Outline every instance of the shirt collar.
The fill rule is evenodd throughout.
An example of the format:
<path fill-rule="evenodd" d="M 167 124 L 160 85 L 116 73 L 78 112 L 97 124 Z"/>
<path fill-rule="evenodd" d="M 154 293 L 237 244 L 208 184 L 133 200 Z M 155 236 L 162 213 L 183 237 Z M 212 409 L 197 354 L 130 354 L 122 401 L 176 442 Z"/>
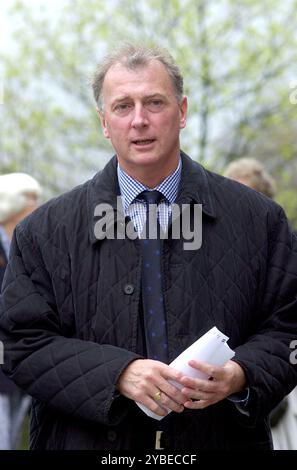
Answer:
<path fill-rule="evenodd" d="M 174 202 L 180 206 L 184 204 L 192 202 L 202 204 L 202 208 L 203 214 L 214 219 L 217 217 L 217 202 L 214 193 L 215 186 L 217 186 L 217 181 L 213 173 L 206 170 L 198 163 L 194 161 L 183 152 L 181 151 L 182 168 L 177 197 Z M 87 212 L 89 231 L 89 235 L 91 243 L 97 243 L 99 239 L 95 234 L 95 228 L 98 218 L 95 214 L 96 207 L 101 203 L 110 205 L 113 211 L 118 211 L 117 197 L 121 195 L 117 170 L 118 161 L 115 154 L 102 171 L 98 172 L 90 181 L 86 182 L 83 188 L 85 187 L 87 200 Z M 223 176 L 221 179 L 226 180 Z"/>
<path fill-rule="evenodd" d="M 137 197 L 140 193 L 146 190 L 149 190 L 149 188 L 133 178 L 126 173 L 118 164 L 117 168 L 118 180 L 121 193 L 123 200 L 123 202 L 125 213 L 130 205 Z M 181 177 L 182 165 L 181 159 L 179 159 L 178 165 L 176 169 L 172 174 L 167 177 L 158 185 L 152 189 L 160 191 L 169 202 L 171 205 L 176 199 L 177 195 L 180 181 Z"/>

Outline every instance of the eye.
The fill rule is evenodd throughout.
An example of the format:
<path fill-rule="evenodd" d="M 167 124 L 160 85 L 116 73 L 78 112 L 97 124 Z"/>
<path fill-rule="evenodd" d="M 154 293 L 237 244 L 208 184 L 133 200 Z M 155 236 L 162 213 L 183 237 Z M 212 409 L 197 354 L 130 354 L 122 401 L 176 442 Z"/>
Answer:
<path fill-rule="evenodd" d="M 164 106 L 164 101 L 160 99 L 150 99 L 146 104 L 147 109 L 148 109 L 153 112 L 157 112 L 161 110 Z"/>
<path fill-rule="evenodd" d="M 127 103 L 118 103 L 114 108 L 114 112 L 119 115 L 124 115 L 128 113 L 131 110 L 132 106 L 131 104 Z"/>
<path fill-rule="evenodd" d="M 160 100 L 154 99 L 156 100 L 151 100 L 151 104 L 155 106 L 160 106 L 162 104 L 162 100 Z"/>

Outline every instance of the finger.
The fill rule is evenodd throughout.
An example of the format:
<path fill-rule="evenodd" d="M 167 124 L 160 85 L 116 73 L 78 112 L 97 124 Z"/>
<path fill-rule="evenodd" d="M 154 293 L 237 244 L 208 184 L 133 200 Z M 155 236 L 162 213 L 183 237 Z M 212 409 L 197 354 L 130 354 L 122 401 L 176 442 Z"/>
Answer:
<path fill-rule="evenodd" d="M 185 408 L 180 404 L 173 400 L 169 397 L 163 392 L 159 389 L 155 389 L 155 393 L 153 393 L 152 398 L 156 401 L 159 406 L 160 407 L 164 407 L 173 411 L 178 412 L 182 412 Z M 183 401 L 187 400 L 185 398 Z"/>
<path fill-rule="evenodd" d="M 181 389 L 174 385 L 169 382 L 165 381 L 160 384 L 159 385 L 160 391 L 161 389 L 164 393 L 166 395 L 177 404 L 181 405 L 187 400 L 187 396 L 186 396 L 182 393 Z"/>
<path fill-rule="evenodd" d="M 196 379 L 186 376 L 185 376 L 181 379 L 181 383 L 182 383 L 184 387 L 191 388 L 196 390 L 200 390 L 205 392 L 209 392 L 209 393 L 217 391 L 219 384 L 216 380 L 211 381 L 207 380 Z"/>
<path fill-rule="evenodd" d="M 178 404 L 183 404 L 186 399 L 186 397 L 182 394 L 181 390 L 182 386 L 181 380 L 183 376 L 183 373 L 174 369 L 169 366 L 162 364 L 163 366 L 161 372 L 161 374 L 164 380 L 160 383 L 158 383 L 158 387 L 168 396 Z"/>
<path fill-rule="evenodd" d="M 213 398 L 214 396 L 214 392 L 204 392 L 199 389 L 196 390 L 188 388 L 183 388 L 182 391 L 187 398 L 187 402 L 190 398 L 190 400 L 209 400 Z"/>
<path fill-rule="evenodd" d="M 185 406 L 185 408 L 194 410 L 201 409 L 205 408 L 211 404 L 212 403 L 207 400 L 193 400 L 195 401 L 190 400 L 186 402 L 184 406 Z"/>
<path fill-rule="evenodd" d="M 209 364 L 205 362 L 201 362 L 196 360 L 190 360 L 188 363 L 190 366 L 200 371 L 205 373 L 209 378 L 211 377 L 215 378 L 220 377 L 223 372 L 224 372 L 222 367 L 218 367 L 211 364 Z"/>
<path fill-rule="evenodd" d="M 142 403 L 151 411 L 156 414 L 163 417 L 167 415 L 168 413 L 168 411 L 162 407 L 161 400 L 157 401 L 152 397 L 146 397 L 148 398 L 144 399 Z"/>
<path fill-rule="evenodd" d="M 183 373 L 174 369 L 171 367 L 163 364 L 164 367 L 162 369 L 162 376 L 167 380 L 179 382 L 182 377 L 183 377 Z"/>
<path fill-rule="evenodd" d="M 161 395 L 160 400 L 160 404 L 173 411 L 180 413 L 184 410 L 184 406 L 178 403 L 174 400 L 172 400 L 169 396 L 162 392 Z M 186 399 L 185 397 L 185 399 L 184 402 Z"/>

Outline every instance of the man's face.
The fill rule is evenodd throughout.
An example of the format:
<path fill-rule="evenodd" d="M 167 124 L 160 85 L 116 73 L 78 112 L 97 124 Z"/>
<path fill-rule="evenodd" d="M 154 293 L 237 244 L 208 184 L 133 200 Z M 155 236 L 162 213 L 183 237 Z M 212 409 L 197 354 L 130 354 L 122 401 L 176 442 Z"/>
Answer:
<path fill-rule="evenodd" d="M 120 64 L 116 64 L 109 69 L 105 77 L 102 90 L 103 112 L 99 113 L 105 137 L 110 139 L 117 154 L 120 165 L 131 176 L 138 173 L 140 168 L 147 172 L 153 168 L 165 176 L 175 169 L 179 156 L 179 130 L 185 127 L 186 119 L 187 101 L 185 96 L 179 104 L 174 93 L 173 85 L 166 69 L 160 61 L 154 60 L 145 65 L 132 70 L 126 68 Z"/>

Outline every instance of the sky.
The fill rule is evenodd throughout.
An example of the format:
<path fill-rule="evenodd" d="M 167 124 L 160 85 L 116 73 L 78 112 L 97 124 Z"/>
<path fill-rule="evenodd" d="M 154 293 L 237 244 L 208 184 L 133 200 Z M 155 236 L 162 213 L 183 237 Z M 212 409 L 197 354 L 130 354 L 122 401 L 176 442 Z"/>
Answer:
<path fill-rule="evenodd" d="M 4 5 L 0 4 L 0 50 L 2 50 L 5 48 L 8 36 L 8 22 L 7 17 L 6 10 L 4 7 Z"/>
<path fill-rule="evenodd" d="M 7 48 L 11 47 L 11 41 L 10 34 L 13 27 L 8 11 L 10 6 L 13 2 L 12 0 L 0 0 L 0 51 L 7 51 Z M 69 0 L 21 0 L 21 2 L 27 6 L 29 6 L 33 9 L 47 9 L 50 14 L 54 14 L 58 9 L 62 8 L 65 3 L 68 3 Z"/>
<path fill-rule="evenodd" d="M 0 53 L 6 53 L 13 50 L 13 43 L 11 35 L 14 25 L 11 20 L 11 16 L 9 14 L 9 7 L 14 3 L 13 0 L 0 0 Z M 54 15 L 58 9 L 62 8 L 65 3 L 68 3 L 69 0 L 21 0 L 21 2 L 27 6 L 29 6 L 34 10 L 43 9 L 41 10 L 47 9 L 48 13 Z M 0 104 L 3 104 L 4 84 L 3 86 L 4 78 L 3 80 L 4 72 L 2 65 L 0 60 Z"/>

